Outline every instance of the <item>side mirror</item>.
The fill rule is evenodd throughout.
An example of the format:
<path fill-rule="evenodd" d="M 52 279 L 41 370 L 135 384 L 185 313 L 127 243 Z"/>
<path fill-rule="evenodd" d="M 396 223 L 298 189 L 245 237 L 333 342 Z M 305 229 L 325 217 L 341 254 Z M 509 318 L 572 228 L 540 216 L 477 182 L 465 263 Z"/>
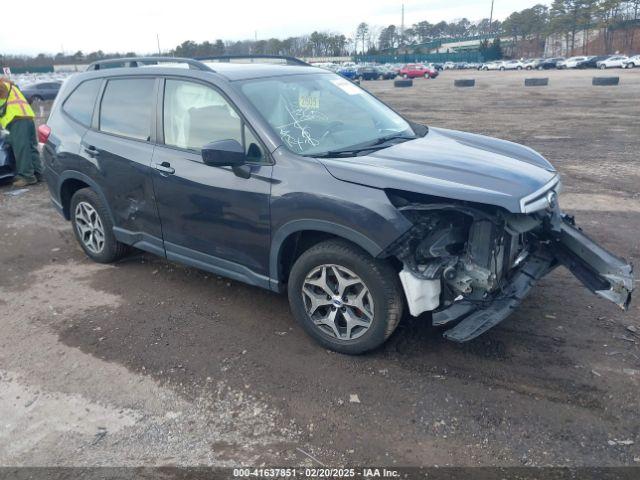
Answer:
<path fill-rule="evenodd" d="M 203 147 L 201 152 L 204 163 L 210 166 L 230 166 L 235 167 L 243 165 L 246 163 L 246 155 L 242 146 L 238 141 L 230 139 L 213 142 L 208 144 Z"/>

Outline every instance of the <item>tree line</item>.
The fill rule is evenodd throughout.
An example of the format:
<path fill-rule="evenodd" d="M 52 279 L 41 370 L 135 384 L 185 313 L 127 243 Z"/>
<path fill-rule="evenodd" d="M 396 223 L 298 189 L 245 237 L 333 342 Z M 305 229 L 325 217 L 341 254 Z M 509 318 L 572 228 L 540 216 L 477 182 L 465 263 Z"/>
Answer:
<path fill-rule="evenodd" d="M 640 34 L 636 33 L 640 28 L 640 0 L 554 0 L 550 6 L 540 4 L 511 14 L 501 25 L 502 34 L 514 38 L 515 53 L 521 53 L 526 57 L 528 52 L 535 54 L 544 51 L 545 42 L 550 35 L 561 39 L 565 50 L 570 54 L 589 54 L 589 31 L 599 31 L 602 42 L 597 47 L 601 53 L 613 53 L 615 48 L 631 54 Z M 614 42 L 616 35 L 618 41 Z"/>
<path fill-rule="evenodd" d="M 586 31 L 598 30 L 602 36 L 604 53 L 611 53 L 615 47 L 630 52 L 640 39 L 640 0 L 554 0 L 550 6 L 540 4 L 513 13 L 502 21 L 485 18 L 474 22 L 464 18 L 451 22 L 442 21 L 434 23 L 424 20 L 411 25 L 403 30 L 397 24 L 380 27 L 360 22 L 351 36 L 339 33 L 315 31 L 309 34 L 281 39 L 275 38 L 255 40 L 231 41 L 216 40 L 203 42 L 185 41 L 164 54 L 187 57 L 202 57 L 227 54 L 264 54 L 312 57 L 347 56 L 360 53 L 373 54 L 400 47 L 414 47 L 415 52 L 421 45 L 452 38 L 501 35 L 513 39 L 509 53 L 514 56 L 530 56 L 543 54 L 545 43 L 551 35 L 562 40 L 566 51 L 573 53 L 588 53 L 589 46 Z M 42 53 L 36 56 L 0 55 L 0 63 L 5 66 L 16 67 L 37 67 L 55 64 L 77 64 L 124 56 L 135 56 L 135 52 L 119 53 L 106 53 L 99 50 L 85 54 L 81 50 L 71 54 L 59 53 L 52 55 Z M 495 56 L 501 47 L 484 42 L 481 49 Z"/>

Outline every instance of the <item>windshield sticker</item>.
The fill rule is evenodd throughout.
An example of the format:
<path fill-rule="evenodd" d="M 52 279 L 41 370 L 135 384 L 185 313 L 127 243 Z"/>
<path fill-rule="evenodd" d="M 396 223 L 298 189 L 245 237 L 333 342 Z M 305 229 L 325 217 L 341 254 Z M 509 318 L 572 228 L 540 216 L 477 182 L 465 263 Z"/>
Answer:
<path fill-rule="evenodd" d="M 298 104 L 299 108 L 305 109 L 309 109 L 318 110 L 320 107 L 320 91 L 315 91 L 317 92 L 312 92 L 308 95 L 300 94 L 298 98 Z"/>
<path fill-rule="evenodd" d="M 342 90 L 346 93 L 350 95 L 355 95 L 364 93 L 355 85 L 349 81 L 345 79 L 340 78 L 338 79 L 332 79 L 331 82 Z"/>

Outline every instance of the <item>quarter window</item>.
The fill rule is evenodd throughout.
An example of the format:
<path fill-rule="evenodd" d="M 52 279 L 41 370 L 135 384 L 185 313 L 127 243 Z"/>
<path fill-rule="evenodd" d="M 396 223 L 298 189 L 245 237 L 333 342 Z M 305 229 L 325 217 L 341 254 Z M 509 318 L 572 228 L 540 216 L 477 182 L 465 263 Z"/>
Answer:
<path fill-rule="evenodd" d="M 150 136 L 154 89 L 155 79 L 122 79 L 110 80 L 107 84 L 103 97 L 100 112 L 100 131 L 120 135 L 141 140 L 149 140 Z"/>
<path fill-rule="evenodd" d="M 101 80 L 97 79 L 83 82 L 72 92 L 63 105 L 63 110 L 76 121 L 88 127 L 90 126 L 96 98 L 101 84 Z"/>

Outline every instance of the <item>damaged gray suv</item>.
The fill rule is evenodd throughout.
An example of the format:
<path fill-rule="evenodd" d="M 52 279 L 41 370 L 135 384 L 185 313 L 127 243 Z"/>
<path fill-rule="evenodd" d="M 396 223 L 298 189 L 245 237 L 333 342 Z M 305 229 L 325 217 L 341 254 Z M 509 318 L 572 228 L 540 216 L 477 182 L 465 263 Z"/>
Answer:
<path fill-rule="evenodd" d="M 380 346 L 393 332 L 405 311 L 445 328 L 444 337 L 457 342 L 469 341 L 506 319 L 541 277 L 563 264 L 591 291 L 625 309 L 633 291 L 632 266 L 590 240 L 559 207 L 560 178 L 552 165 L 534 150 L 506 141 L 411 123 L 362 88 L 339 76 L 292 59 L 282 59 L 282 66 L 266 63 L 237 64 L 229 58 L 196 61 L 191 59 L 143 58 L 99 62 L 64 83 L 46 126 L 40 127 L 47 181 L 55 207 L 71 222 L 78 241 L 88 256 L 99 262 L 114 262 L 132 246 L 188 265 L 288 295 L 293 314 L 305 330 L 325 347 L 354 355 Z"/>

